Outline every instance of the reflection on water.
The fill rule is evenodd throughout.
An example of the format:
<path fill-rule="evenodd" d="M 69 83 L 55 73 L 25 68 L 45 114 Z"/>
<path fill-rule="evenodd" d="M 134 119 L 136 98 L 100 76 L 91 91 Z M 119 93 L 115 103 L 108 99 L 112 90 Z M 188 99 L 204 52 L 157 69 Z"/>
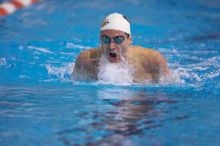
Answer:
<path fill-rule="evenodd" d="M 84 124 L 76 128 L 63 130 L 58 132 L 59 139 L 66 145 L 109 145 L 113 146 L 118 145 L 133 145 L 130 139 L 131 136 L 144 136 L 144 131 L 155 128 L 162 126 L 162 122 L 166 113 L 166 109 L 158 108 L 158 105 L 163 104 L 167 105 L 170 104 L 174 104 L 176 101 L 167 98 L 165 93 L 158 93 L 153 95 L 149 95 L 146 91 L 134 91 L 123 89 L 118 90 L 114 89 L 106 89 L 104 90 L 98 90 L 97 95 L 102 103 L 96 107 L 96 112 L 89 111 L 81 115 L 82 122 L 78 123 Z M 88 141 L 83 143 L 83 139 Z M 76 132 L 78 136 L 76 139 Z"/>
<path fill-rule="evenodd" d="M 219 54 L 220 38 L 219 24 L 220 20 L 220 0 L 206 0 L 181 0 L 177 1 L 171 0 L 157 2 L 153 0 L 144 1 L 138 0 L 116 1 L 104 1 L 97 0 L 71 1 L 45 0 L 29 8 L 19 11 L 8 17 L 0 18 L 0 130 L 0 145 L 6 146 L 17 145 L 56 145 L 124 145 L 128 146 L 177 145 L 202 146 L 218 145 L 220 134 L 219 98 L 220 78 L 220 58 Z M 151 85 L 144 85 L 140 88 L 133 84 L 122 88 L 118 84 L 113 86 L 101 82 L 89 83 L 75 82 L 71 79 L 74 62 L 81 51 L 99 46 L 99 27 L 102 20 L 112 9 L 123 13 L 129 17 L 133 27 L 132 32 L 134 37 L 133 44 L 156 49 L 166 57 L 175 80 L 171 85 L 158 85 L 152 90 Z M 105 74 L 107 78 L 120 76 L 113 76 Z M 118 77 L 116 81 L 123 81 Z"/>

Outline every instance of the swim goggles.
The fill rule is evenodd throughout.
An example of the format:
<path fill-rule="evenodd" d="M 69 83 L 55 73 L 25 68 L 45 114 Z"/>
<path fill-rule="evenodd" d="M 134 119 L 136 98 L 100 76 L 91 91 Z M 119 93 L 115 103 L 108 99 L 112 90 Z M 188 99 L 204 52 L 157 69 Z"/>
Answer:
<path fill-rule="evenodd" d="M 126 39 L 125 38 L 124 36 L 116 36 L 113 38 L 113 42 L 117 44 L 119 44 L 124 43 L 122 42 Z M 101 37 L 101 41 L 105 44 L 110 44 L 111 42 L 111 38 L 109 36 L 105 35 L 104 35 L 102 36 Z"/>

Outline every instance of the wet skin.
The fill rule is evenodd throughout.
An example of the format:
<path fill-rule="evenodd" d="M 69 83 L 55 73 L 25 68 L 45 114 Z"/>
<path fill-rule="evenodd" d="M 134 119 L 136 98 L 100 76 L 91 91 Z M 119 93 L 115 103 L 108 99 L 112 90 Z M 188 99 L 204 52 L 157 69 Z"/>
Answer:
<path fill-rule="evenodd" d="M 123 60 L 127 59 L 127 50 L 130 45 L 132 42 L 132 38 L 127 36 L 124 32 L 116 30 L 105 30 L 100 33 L 100 40 L 101 48 L 102 52 L 109 61 L 113 63 L 117 63 Z M 115 43 L 112 39 L 118 36 L 120 36 L 125 38 L 125 40 L 120 44 Z M 102 40 L 102 36 L 109 36 L 107 37 L 111 38 L 111 42 L 108 44 L 103 43 Z"/>
<path fill-rule="evenodd" d="M 154 83 L 158 83 L 160 76 L 167 75 L 169 74 L 169 72 L 166 59 L 158 52 L 154 50 L 145 48 L 138 46 L 131 46 L 132 41 L 132 37 L 127 37 L 125 33 L 121 31 L 115 30 L 105 30 L 100 33 L 100 41 L 101 47 L 99 48 L 91 49 L 81 52 L 76 61 L 73 72 L 74 78 L 78 80 L 97 80 L 98 78 L 97 76 L 99 71 L 100 59 L 103 54 L 111 63 L 118 63 L 125 59 L 128 63 L 128 64 L 132 66 L 134 70 L 133 75 L 133 81 L 139 83 L 147 81 Z M 120 35 L 125 37 L 125 40 L 120 44 L 114 43 L 113 38 Z M 112 39 L 110 44 L 104 44 L 101 40 L 101 36 L 105 35 Z"/>

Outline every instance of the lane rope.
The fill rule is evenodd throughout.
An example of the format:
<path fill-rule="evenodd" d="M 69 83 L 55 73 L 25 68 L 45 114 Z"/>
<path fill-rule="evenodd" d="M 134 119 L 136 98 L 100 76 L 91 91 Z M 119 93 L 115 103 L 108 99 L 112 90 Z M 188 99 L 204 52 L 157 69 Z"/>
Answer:
<path fill-rule="evenodd" d="M 40 0 L 13 0 L 10 2 L 6 2 L 2 4 L 0 4 L 0 16 L 6 16 L 16 11 L 17 10 L 28 6 L 39 1 Z"/>

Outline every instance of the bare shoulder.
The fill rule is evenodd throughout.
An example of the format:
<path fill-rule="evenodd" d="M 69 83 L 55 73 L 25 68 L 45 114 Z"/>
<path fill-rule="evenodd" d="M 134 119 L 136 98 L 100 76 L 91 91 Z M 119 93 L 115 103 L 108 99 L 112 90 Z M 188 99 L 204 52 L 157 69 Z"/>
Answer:
<path fill-rule="evenodd" d="M 159 52 L 155 50 L 149 48 L 145 48 L 140 46 L 132 46 L 130 47 L 129 48 L 129 53 L 131 54 L 140 55 L 144 55 L 146 58 L 146 56 L 151 57 L 155 57 L 155 56 L 159 57 L 163 55 Z"/>
<path fill-rule="evenodd" d="M 164 74 L 168 73 L 168 69 L 167 62 L 164 56 L 158 51 L 148 48 L 144 48 L 140 46 L 130 46 L 128 55 L 129 54 L 131 58 L 135 58 L 137 60 L 147 68 L 154 69 L 158 69 L 159 72 Z"/>
<path fill-rule="evenodd" d="M 89 49 L 82 52 L 81 52 L 77 58 L 76 62 L 81 61 L 79 62 L 83 62 L 90 61 L 91 59 L 95 59 L 100 58 L 101 54 L 101 49 L 99 48 L 92 48 L 94 49 Z"/>
<path fill-rule="evenodd" d="M 95 48 L 93 49 L 89 49 L 84 51 L 80 53 L 76 60 L 73 71 L 74 77 L 77 79 L 94 79 L 96 78 L 96 74 L 100 57 L 101 57 L 101 49 L 99 48 Z"/>

